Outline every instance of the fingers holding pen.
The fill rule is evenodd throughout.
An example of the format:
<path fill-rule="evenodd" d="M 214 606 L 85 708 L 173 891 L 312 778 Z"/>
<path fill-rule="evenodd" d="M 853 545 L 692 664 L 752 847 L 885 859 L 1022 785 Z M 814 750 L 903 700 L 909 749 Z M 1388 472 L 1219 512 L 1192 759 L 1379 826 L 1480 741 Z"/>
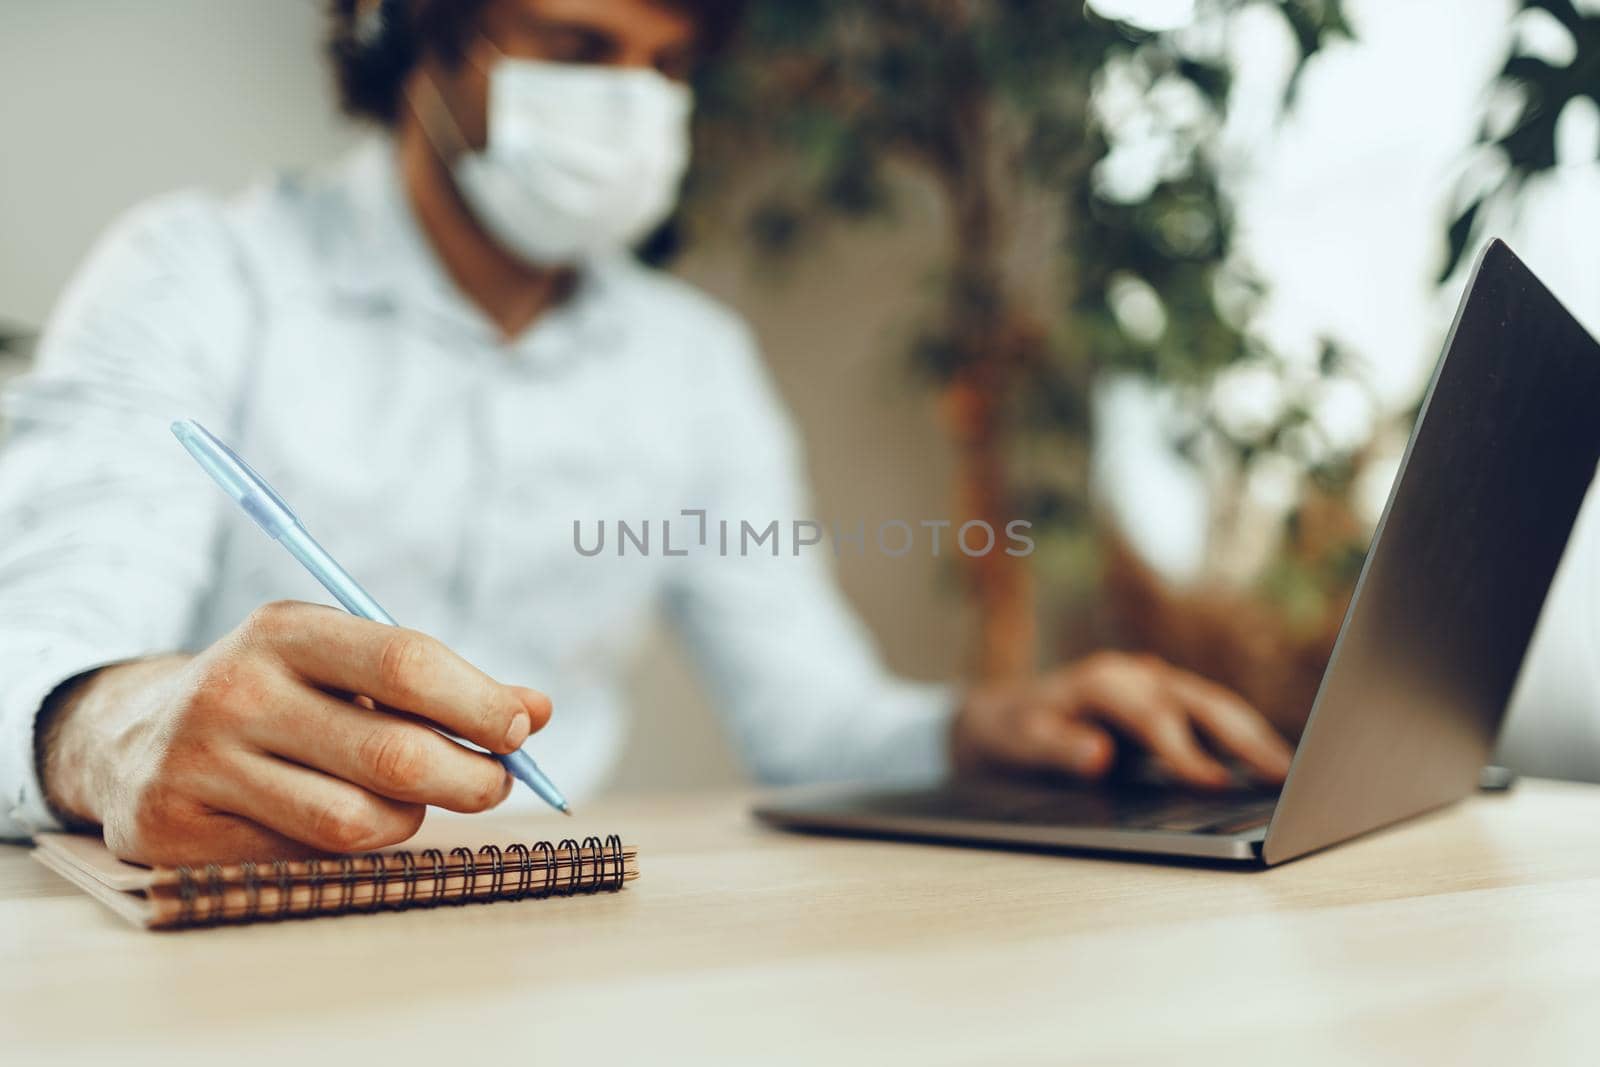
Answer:
<path fill-rule="evenodd" d="M 245 623 L 198 654 L 134 661 L 97 670 L 57 717 L 58 745 L 86 769 L 67 779 L 73 814 L 100 824 L 115 855 L 145 862 L 215 861 L 297 855 L 299 850 L 349 852 L 398 843 L 415 832 L 427 804 L 470 813 L 498 805 L 513 786 L 500 761 L 441 734 L 443 730 L 497 753 L 509 753 L 550 719 L 550 701 L 535 690 L 497 683 L 431 638 L 312 604 L 276 603 L 255 612 Z"/>
<path fill-rule="evenodd" d="M 426 806 L 384 797 L 346 781 L 265 753 L 249 753 L 236 761 L 231 775 L 210 783 L 208 802 L 222 812 L 238 815 L 268 830 L 323 851 L 338 853 L 364 852 L 397 844 L 411 838 L 422 825 Z"/>
<path fill-rule="evenodd" d="M 290 670 L 319 687 L 367 695 L 375 702 L 418 717 L 490 751 L 503 754 L 518 749 L 530 734 L 547 724 L 552 710 L 548 697 L 532 689 L 498 683 L 432 637 L 416 631 L 393 627 L 310 605 L 280 604 L 267 606 L 253 615 L 249 630 L 256 639 L 270 646 Z"/>
<path fill-rule="evenodd" d="M 429 804 L 458 812 L 480 812 L 498 805 L 509 793 L 513 781 L 502 765 L 490 756 L 466 748 L 417 721 L 307 688 L 286 687 L 246 728 L 247 739 L 263 751 L 331 775 L 388 798 L 409 803 Z"/>

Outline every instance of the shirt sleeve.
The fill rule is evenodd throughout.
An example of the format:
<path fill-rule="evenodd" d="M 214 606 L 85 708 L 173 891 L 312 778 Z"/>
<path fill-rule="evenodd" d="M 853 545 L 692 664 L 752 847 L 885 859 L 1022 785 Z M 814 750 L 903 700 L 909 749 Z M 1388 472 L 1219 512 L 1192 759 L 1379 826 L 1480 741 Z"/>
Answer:
<path fill-rule="evenodd" d="M 111 230 L 66 291 L 42 337 L 35 370 L 15 383 L 6 403 L 6 440 L 0 452 L 0 838 L 19 838 L 56 825 L 36 775 L 34 731 L 39 705 L 62 682 L 92 668 L 180 647 L 208 579 L 221 495 L 194 492 L 198 474 L 167 429 L 175 418 L 196 417 L 224 429 L 250 301 L 217 204 L 194 193 L 142 207 Z"/>
<path fill-rule="evenodd" d="M 758 778 L 769 783 L 903 779 L 939 774 L 947 765 L 947 736 L 956 698 L 951 686 L 900 680 L 887 671 L 868 632 L 846 602 L 830 571 L 835 550 L 826 542 L 798 546 L 821 530 L 803 526 L 797 538 L 794 522 L 810 520 L 796 433 L 743 325 L 730 325 L 729 358 L 709 372 L 701 385 L 714 401 L 694 429 L 713 458 L 705 499 L 691 505 L 706 513 L 673 521 L 673 541 L 688 541 L 686 558 L 663 561 L 677 577 L 669 587 L 668 610 L 709 683 L 739 753 Z"/>

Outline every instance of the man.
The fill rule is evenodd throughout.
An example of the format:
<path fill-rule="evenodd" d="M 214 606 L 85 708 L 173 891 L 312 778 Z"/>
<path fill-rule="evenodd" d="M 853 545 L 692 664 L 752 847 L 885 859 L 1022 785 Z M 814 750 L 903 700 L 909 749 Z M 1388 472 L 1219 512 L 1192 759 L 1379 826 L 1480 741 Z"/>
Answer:
<path fill-rule="evenodd" d="M 512 787 L 500 764 L 432 729 L 504 754 L 538 731 L 538 759 L 574 798 L 595 789 L 620 744 L 619 664 L 642 617 L 660 603 L 688 637 L 745 759 L 765 781 L 898 775 L 952 766 L 1103 774 L 1123 738 L 1145 747 L 1174 778 L 1211 787 L 1235 781 L 1223 757 L 1264 781 L 1281 781 L 1290 753 L 1262 719 L 1224 689 L 1150 659 L 1103 654 L 1037 679 L 977 686 L 963 694 L 888 676 L 815 553 L 584 558 L 571 543 L 572 521 L 704 511 L 761 524 L 805 515 L 796 441 L 741 322 L 680 283 L 641 267 L 628 252 L 670 213 L 687 156 L 688 73 L 731 27 L 731 0 L 345 0 L 336 7 L 334 51 L 346 107 L 387 130 L 328 175 L 267 185 L 227 204 L 195 193 L 169 197 L 137 211 L 106 240 L 64 297 L 12 406 L 13 435 L 0 458 L 0 831 L 13 838 L 61 824 L 100 828 L 120 856 L 167 863 L 372 849 L 408 838 L 429 804 L 469 813 L 499 804 Z M 393 629 L 282 596 L 314 591 L 295 563 L 230 511 L 166 433 L 167 422 L 190 415 L 212 426 L 258 464 L 390 610 L 440 636 Z"/>

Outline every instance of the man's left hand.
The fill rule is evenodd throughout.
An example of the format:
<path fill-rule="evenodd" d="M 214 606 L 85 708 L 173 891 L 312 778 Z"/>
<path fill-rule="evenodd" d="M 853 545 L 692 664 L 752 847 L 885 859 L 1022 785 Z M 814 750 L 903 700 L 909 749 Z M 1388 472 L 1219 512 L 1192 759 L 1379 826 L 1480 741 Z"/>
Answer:
<path fill-rule="evenodd" d="M 1292 749 L 1259 712 L 1226 688 L 1151 656 L 1103 652 L 1034 679 L 981 685 L 971 690 L 952 727 L 952 755 L 957 770 L 1056 772 L 1087 779 L 1103 777 L 1116 762 L 1118 742 L 1128 741 L 1147 751 L 1164 771 L 1181 784 L 1220 789 L 1241 784 L 1221 760 L 1233 760 L 1263 784 L 1279 784 L 1286 778 Z"/>

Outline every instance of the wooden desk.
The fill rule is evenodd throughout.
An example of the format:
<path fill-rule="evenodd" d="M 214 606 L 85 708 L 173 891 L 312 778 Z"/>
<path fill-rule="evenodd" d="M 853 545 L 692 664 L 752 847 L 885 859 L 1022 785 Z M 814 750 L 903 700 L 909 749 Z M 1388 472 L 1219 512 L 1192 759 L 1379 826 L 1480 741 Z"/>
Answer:
<path fill-rule="evenodd" d="M 1366 1063 L 1595 1063 L 1600 989 L 1600 788 L 1527 782 L 1508 798 L 1489 797 L 1272 871 L 1254 873 L 782 835 L 756 826 L 741 795 L 615 802 L 558 829 L 620 830 L 642 847 L 642 879 L 620 895 L 163 934 L 132 929 L 14 848 L 0 847 L 0 1062 L 111 1062 L 114 1049 L 140 1062 L 313 1063 L 465 1065 L 501 1033 L 501 1063 L 817 1062 Z M 538 817 L 525 820 L 536 837 L 556 827 Z"/>

